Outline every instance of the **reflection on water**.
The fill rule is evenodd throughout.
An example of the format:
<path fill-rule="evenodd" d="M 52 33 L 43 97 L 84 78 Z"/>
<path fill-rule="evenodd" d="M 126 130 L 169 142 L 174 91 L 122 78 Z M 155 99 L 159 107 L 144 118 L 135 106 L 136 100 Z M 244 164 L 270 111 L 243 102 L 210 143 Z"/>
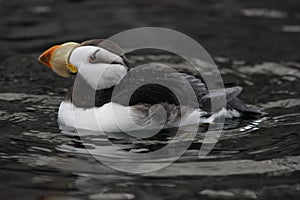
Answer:
<path fill-rule="evenodd" d="M 286 25 L 282 26 L 281 30 L 283 31 L 281 32 L 296 33 L 300 33 L 300 25 Z"/>
<path fill-rule="evenodd" d="M 250 17 L 262 17 L 267 18 L 280 19 L 284 19 L 288 17 L 288 14 L 281 11 L 271 9 L 259 8 L 247 8 L 249 9 L 245 9 L 241 12 L 243 16 Z"/>
<path fill-rule="evenodd" d="M 106 136 L 96 136 L 88 133 L 81 137 L 71 132 L 60 132 L 55 122 L 59 103 L 63 97 L 47 95 L 34 95 L 23 93 L 0 93 L 1 108 L 0 113 L 0 124 L 6 131 L 0 134 L 0 143 L 1 175 L 6 182 L 4 188 L 17 188 L 29 197 L 47 199 L 130 199 L 177 198 L 181 197 L 192 198 L 236 198 L 257 199 L 263 197 L 270 197 L 271 193 L 283 196 L 299 192 L 299 185 L 293 177 L 299 175 L 300 161 L 298 144 L 300 118 L 297 80 L 299 81 L 299 63 L 264 63 L 252 66 L 240 61 L 233 62 L 232 66 L 226 65 L 231 60 L 218 58 L 217 61 L 221 67 L 221 72 L 225 81 L 231 80 L 245 87 L 242 96 L 245 101 L 259 106 L 268 112 L 270 116 L 257 119 L 234 119 L 226 121 L 223 132 L 217 144 L 207 157 L 199 159 L 198 154 L 203 141 L 203 130 L 199 128 L 199 133 L 183 156 L 173 164 L 161 170 L 139 175 L 132 175 L 118 172 L 102 164 L 88 152 L 96 149 L 116 163 L 130 167 L 130 162 L 125 162 L 121 159 L 124 152 L 129 152 L 141 154 L 157 150 L 166 145 L 173 138 L 172 129 L 164 131 L 162 135 L 147 139 L 139 139 L 117 134 Z M 172 59 L 167 56 L 146 56 L 144 59 L 154 58 L 167 63 Z M 110 147 L 112 143 L 119 147 L 118 151 Z M 166 162 L 163 157 L 154 162 Z M 168 63 L 172 65 L 184 65 L 184 63 Z M 139 55 L 132 60 L 143 60 Z M 20 198 L 20 193 L 16 193 L 14 198 Z M 257 85 L 262 86 L 257 91 Z M 281 184 L 275 184 L 279 179 Z"/>

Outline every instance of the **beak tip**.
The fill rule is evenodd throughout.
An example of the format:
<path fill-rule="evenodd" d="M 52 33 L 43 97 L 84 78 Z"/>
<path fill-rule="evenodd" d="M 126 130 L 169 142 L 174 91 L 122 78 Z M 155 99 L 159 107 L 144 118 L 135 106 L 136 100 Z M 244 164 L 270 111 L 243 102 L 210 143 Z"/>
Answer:
<path fill-rule="evenodd" d="M 56 46 L 55 46 L 51 48 L 42 53 L 38 58 L 38 61 L 44 65 L 50 68 L 52 68 L 50 64 L 51 58 L 53 53 L 56 48 Z"/>
<path fill-rule="evenodd" d="M 38 62 L 42 63 L 41 59 L 41 55 L 40 55 L 37 60 Z"/>

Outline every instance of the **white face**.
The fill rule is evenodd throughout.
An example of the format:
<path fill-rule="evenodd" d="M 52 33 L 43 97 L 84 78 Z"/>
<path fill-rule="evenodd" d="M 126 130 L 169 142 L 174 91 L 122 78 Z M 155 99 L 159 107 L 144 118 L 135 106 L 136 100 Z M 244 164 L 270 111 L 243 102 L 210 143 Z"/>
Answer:
<path fill-rule="evenodd" d="M 78 68 L 78 72 L 87 82 L 92 87 L 97 90 L 102 89 L 109 88 L 115 85 L 125 76 L 127 72 L 127 68 L 124 63 L 121 57 L 111 52 L 99 47 L 91 46 L 81 46 L 83 47 L 78 47 L 73 50 L 69 59 L 70 63 Z"/>

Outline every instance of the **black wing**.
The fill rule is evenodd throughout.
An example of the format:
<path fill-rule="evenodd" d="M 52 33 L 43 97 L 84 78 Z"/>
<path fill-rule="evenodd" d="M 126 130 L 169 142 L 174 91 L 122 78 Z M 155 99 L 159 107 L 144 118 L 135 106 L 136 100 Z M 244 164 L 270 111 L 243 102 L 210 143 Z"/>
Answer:
<path fill-rule="evenodd" d="M 167 103 L 177 105 L 183 105 L 196 106 L 191 97 L 191 91 L 195 96 L 194 100 L 198 103 L 198 99 L 201 99 L 207 93 L 207 89 L 205 84 L 199 79 L 191 75 L 186 74 L 177 72 L 161 64 L 147 64 L 140 68 L 132 68 L 129 72 L 114 89 L 119 92 L 113 93 L 112 101 L 118 103 L 122 105 L 128 105 L 130 106 L 138 104 L 149 104 L 151 105 L 163 103 Z M 184 102 L 180 101 L 184 98 Z"/>

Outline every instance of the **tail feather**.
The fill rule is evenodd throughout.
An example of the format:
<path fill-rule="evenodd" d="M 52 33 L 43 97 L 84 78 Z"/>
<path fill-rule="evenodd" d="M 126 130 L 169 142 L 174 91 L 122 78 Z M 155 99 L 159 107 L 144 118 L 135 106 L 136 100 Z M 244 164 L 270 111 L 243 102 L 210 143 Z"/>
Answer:
<path fill-rule="evenodd" d="M 214 107 L 214 111 L 213 112 L 215 112 L 222 109 L 224 106 L 225 100 L 227 103 L 233 100 L 238 95 L 241 93 L 242 89 L 242 88 L 237 86 L 235 87 L 225 88 L 225 91 L 223 90 L 218 90 L 212 91 L 201 98 L 199 104 L 200 102 L 201 108 L 210 113 L 211 112 L 212 112 L 212 104 Z M 224 91 L 225 92 L 225 96 L 224 93 Z"/>
<path fill-rule="evenodd" d="M 237 110 L 242 113 L 248 115 L 267 115 L 267 113 L 262 111 L 256 107 L 252 106 L 250 106 L 246 105 L 246 104 L 236 97 L 233 97 L 227 104 L 227 108 L 229 109 L 233 109 Z"/>

